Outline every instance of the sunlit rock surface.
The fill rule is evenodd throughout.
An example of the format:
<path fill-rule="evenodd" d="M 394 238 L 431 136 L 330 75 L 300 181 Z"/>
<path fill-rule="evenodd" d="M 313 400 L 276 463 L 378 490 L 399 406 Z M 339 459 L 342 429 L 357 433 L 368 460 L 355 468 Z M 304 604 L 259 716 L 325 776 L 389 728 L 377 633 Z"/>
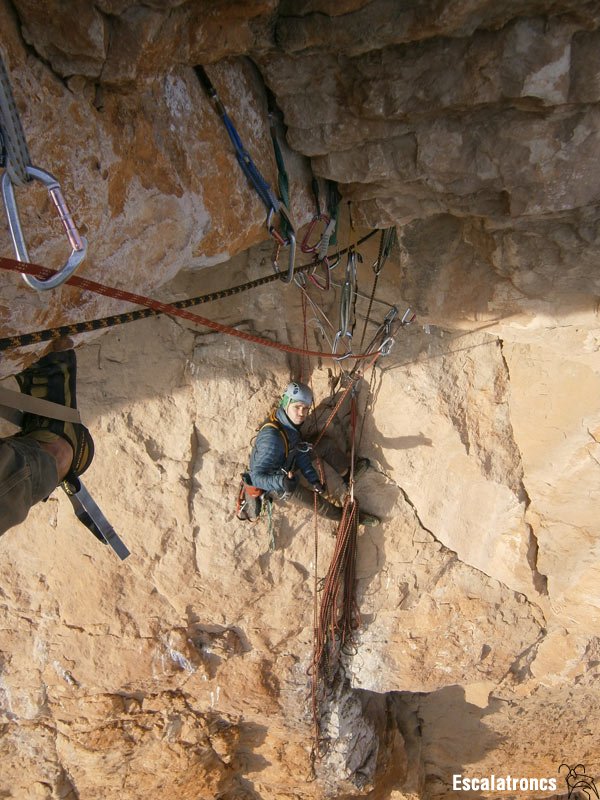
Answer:
<path fill-rule="evenodd" d="M 398 333 L 393 350 L 361 384 L 358 405 L 366 410 L 359 451 L 373 462 L 355 489 L 362 506 L 382 517 L 381 526 L 360 530 L 356 591 L 362 619 L 322 718 L 327 753 L 314 762 L 310 684 L 315 576 L 323 578 L 333 551 L 332 524 L 320 522 L 317 554 L 311 514 L 288 509 L 276 512 L 272 545 L 266 523 L 250 526 L 234 519 L 235 496 L 255 430 L 289 379 L 311 376 L 318 399 L 326 397 L 340 367 L 269 350 L 180 321 L 156 318 L 78 337 L 80 407 L 96 441 L 97 457 L 84 481 L 133 553 L 123 565 L 76 522 L 64 494 L 57 492 L 0 540 L 0 795 L 17 798 L 208 798 L 258 800 L 367 796 L 395 799 L 453 797 L 452 775 L 556 778 L 558 796 L 568 791 L 560 763 L 581 764 L 600 779 L 598 675 L 600 586 L 597 505 L 600 473 L 598 223 L 599 14 L 594 3 L 562 2 L 401 4 L 379 0 L 190 3 L 0 3 L 1 47 L 34 163 L 56 174 L 90 250 L 80 275 L 135 292 L 177 300 L 235 286 L 273 271 L 265 209 L 242 175 L 229 139 L 192 68 L 204 63 L 252 157 L 272 186 L 278 184 L 265 91 L 272 91 L 287 129 L 286 164 L 291 180 L 291 210 L 300 228 L 315 213 L 310 176 L 336 181 L 342 194 L 340 244 L 345 246 L 372 227 L 397 226 L 399 242 L 379 279 L 370 332 L 393 305 L 415 309 L 418 319 Z M 2 337 L 120 312 L 130 306 L 67 286 L 47 294 L 35 294 L 16 274 L 5 273 L 0 294 Z M 200 314 L 280 342 L 303 344 L 302 294 L 279 282 L 197 308 Z M 32 261 L 58 267 L 69 248 L 43 188 L 16 188 Z M 339 290 L 323 293 L 310 284 L 310 298 L 324 307 L 334 329 L 309 305 L 308 347 L 327 350 L 338 325 Z M 378 243 L 376 236 L 361 247 L 355 342 L 362 336 Z M 14 389 L 12 375 L 48 346 L 2 351 L 0 375 Z M 7 228 L 0 230 L 0 254 L 13 257 Z M 332 431 L 347 446 L 347 414 Z M 343 281 L 344 259 L 331 277 Z"/>

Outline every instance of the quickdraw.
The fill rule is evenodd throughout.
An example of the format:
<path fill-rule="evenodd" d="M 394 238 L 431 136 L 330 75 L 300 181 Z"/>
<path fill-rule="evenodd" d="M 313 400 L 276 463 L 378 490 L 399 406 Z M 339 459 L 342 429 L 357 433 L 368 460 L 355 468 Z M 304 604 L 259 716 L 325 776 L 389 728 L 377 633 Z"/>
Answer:
<path fill-rule="evenodd" d="M 330 287 L 330 272 L 339 262 L 339 257 L 333 266 L 327 256 L 330 241 L 335 231 L 337 221 L 321 211 L 318 179 L 312 178 L 312 189 L 315 200 L 316 212 L 309 224 L 301 244 L 302 252 L 315 254 L 315 268 L 309 276 L 309 280 L 321 290 L 328 291 Z M 311 242 L 311 237 L 315 228 L 320 222 L 324 225 L 319 238 Z M 323 283 L 318 280 L 315 274 L 319 264 L 323 265 L 325 279 Z"/>
<path fill-rule="evenodd" d="M 301 249 L 303 253 L 319 253 L 325 232 L 331 221 L 328 216 L 319 212 L 313 218 L 309 224 L 306 232 L 301 243 Z M 315 228 L 319 222 L 323 222 L 324 228 L 319 238 L 311 243 L 310 238 L 312 235 Z"/>
<path fill-rule="evenodd" d="M 4 64 L 0 56 L 0 126 L 2 130 L 5 170 L 2 180 L 2 194 L 10 231 L 17 259 L 22 262 L 30 262 L 22 228 L 13 186 L 23 186 L 34 180 L 39 181 L 46 187 L 57 210 L 71 246 L 71 254 L 62 268 L 48 280 L 39 280 L 24 273 L 23 278 L 27 285 L 37 290 L 47 290 L 55 288 L 63 283 L 70 277 L 85 258 L 87 251 L 87 240 L 80 236 L 63 196 L 60 185 L 56 178 L 48 172 L 31 164 L 28 148 Z"/>
<path fill-rule="evenodd" d="M 334 340 L 333 352 L 337 354 L 337 348 L 340 342 L 345 339 L 347 340 L 348 350 L 344 357 L 348 357 L 352 354 L 351 343 L 353 334 L 354 320 L 352 320 L 352 304 L 356 297 L 357 281 L 357 259 L 360 257 L 356 250 L 355 246 L 351 246 L 348 251 L 345 279 L 343 286 L 340 301 L 340 319 L 339 328 Z"/>
<path fill-rule="evenodd" d="M 245 148 L 237 131 L 205 70 L 201 65 L 196 65 L 194 70 L 201 84 L 223 122 L 230 139 L 234 147 L 236 158 L 241 169 L 267 209 L 267 230 L 280 246 L 289 246 L 290 250 L 287 274 L 284 278 L 274 260 L 274 267 L 284 282 L 288 284 L 292 282 L 293 278 L 296 245 L 295 226 L 291 218 L 290 213 L 285 205 L 276 195 L 253 161 L 249 153 Z M 273 224 L 273 216 L 278 213 L 285 221 L 287 229 L 287 237 L 277 231 Z"/>

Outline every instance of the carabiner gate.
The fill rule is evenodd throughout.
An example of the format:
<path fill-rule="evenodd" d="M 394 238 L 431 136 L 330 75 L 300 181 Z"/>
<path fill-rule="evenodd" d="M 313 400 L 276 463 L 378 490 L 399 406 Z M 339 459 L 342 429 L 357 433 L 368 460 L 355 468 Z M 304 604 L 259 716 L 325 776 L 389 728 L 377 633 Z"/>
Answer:
<path fill-rule="evenodd" d="M 267 229 L 269 233 L 279 245 L 289 247 L 289 255 L 287 276 L 283 277 L 283 272 L 280 276 L 283 283 L 289 284 L 293 282 L 296 250 L 296 246 L 295 227 L 287 209 L 283 203 L 280 203 L 278 210 L 281 216 L 285 218 L 289 227 L 288 239 L 284 239 L 272 224 L 272 220 L 275 210 L 272 206 L 268 212 L 267 221 Z M 276 274 L 280 272 L 276 258 L 273 263 Z"/>
<path fill-rule="evenodd" d="M 27 285 L 37 290 L 46 290 L 56 288 L 67 280 L 75 271 L 87 254 L 87 240 L 80 236 L 62 194 L 60 185 L 54 176 L 42 169 L 27 165 L 26 172 L 29 177 L 44 184 L 56 208 L 72 248 L 71 253 L 67 261 L 56 274 L 45 280 L 39 280 L 31 276 L 23 274 L 23 278 Z M 25 242 L 13 185 L 7 171 L 2 178 L 2 194 L 11 236 L 18 262 L 26 262 L 30 260 Z"/>
<path fill-rule="evenodd" d="M 320 252 L 324 237 L 330 222 L 330 218 L 324 214 L 316 214 L 309 224 L 306 232 L 301 243 L 301 249 L 303 253 L 313 253 Z M 314 229 L 317 223 L 322 220 L 325 226 L 319 238 L 311 244 L 309 240 Z"/>

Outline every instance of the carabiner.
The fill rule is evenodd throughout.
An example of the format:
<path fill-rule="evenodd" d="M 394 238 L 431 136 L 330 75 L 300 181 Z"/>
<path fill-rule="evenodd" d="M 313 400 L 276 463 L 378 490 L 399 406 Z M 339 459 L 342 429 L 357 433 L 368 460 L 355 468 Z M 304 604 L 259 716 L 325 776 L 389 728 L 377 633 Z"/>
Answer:
<path fill-rule="evenodd" d="M 288 238 L 289 252 L 288 269 L 287 276 L 281 279 L 285 284 L 289 284 L 293 282 L 294 274 L 294 269 L 296 249 L 296 240 L 294 232 L 290 229 Z"/>
<path fill-rule="evenodd" d="M 398 314 L 398 310 L 396 306 L 392 306 L 388 312 L 384 320 L 384 324 L 389 325 L 395 319 Z"/>
<path fill-rule="evenodd" d="M 395 340 L 393 336 L 389 336 L 383 340 L 379 348 L 379 353 L 381 356 L 385 356 L 389 355 L 394 344 L 395 344 Z"/>
<path fill-rule="evenodd" d="M 285 218 L 289 226 L 289 234 L 287 239 L 284 239 L 271 223 L 275 211 L 274 206 L 270 208 L 267 218 L 267 228 L 269 233 L 279 245 L 289 247 L 289 252 L 288 271 L 285 278 L 281 275 L 282 282 L 289 284 L 293 281 L 296 249 L 296 245 L 295 228 L 286 207 L 281 203 L 278 210 L 281 215 Z M 276 273 L 280 273 L 277 258 L 272 262 Z"/>
<path fill-rule="evenodd" d="M 297 452 L 302 453 L 307 453 L 313 450 L 313 444 L 309 442 L 299 441 L 295 448 Z"/>
<path fill-rule="evenodd" d="M 328 262 L 328 268 L 330 272 L 338 266 L 341 260 L 341 255 L 338 251 L 335 255 L 335 259 L 332 263 L 329 259 L 329 257 L 326 257 Z"/>
<path fill-rule="evenodd" d="M 66 263 L 56 274 L 45 280 L 40 280 L 24 274 L 23 278 L 27 285 L 37 290 L 46 290 L 56 288 L 67 280 L 74 272 L 85 257 L 87 252 L 87 242 L 85 238 L 81 237 L 74 223 L 61 191 L 60 185 L 54 176 L 42 169 L 27 165 L 26 170 L 28 176 L 43 183 L 47 190 L 56 208 L 72 248 L 71 253 Z M 2 177 L 2 194 L 17 260 L 21 262 L 29 262 L 29 257 L 23 233 L 13 185 L 7 171 Z"/>
<path fill-rule="evenodd" d="M 328 291 L 330 287 L 330 268 L 328 259 L 325 256 L 321 261 L 324 267 L 325 280 L 323 284 L 316 278 L 315 273 L 318 266 L 318 261 L 315 265 L 313 272 L 308 276 L 309 280 L 313 283 L 320 289 L 324 291 Z"/>
<path fill-rule="evenodd" d="M 318 214 L 313 217 L 303 238 L 301 245 L 301 249 L 303 253 L 315 253 L 320 251 L 324 236 L 330 222 L 330 218 L 326 215 L 322 214 Z M 325 227 L 319 239 L 312 244 L 309 243 L 309 239 L 316 225 L 320 220 L 323 220 Z"/>
<path fill-rule="evenodd" d="M 336 334 L 333 344 L 332 349 L 332 354 L 335 358 L 335 360 L 343 360 L 353 355 L 352 350 L 352 333 L 339 330 Z M 347 345 L 349 349 L 347 353 L 343 355 L 337 355 L 337 349 L 339 342 L 344 338 L 348 339 Z"/>
<path fill-rule="evenodd" d="M 405 312 L 403 316 L 401 321 L 401 325 L 405 326 L 411 324 L 416 318 L 416 313 L 412 312 L 412 308 L 408 307 Z M 409 315 L 411 315 L 410 317 L 409 319 Z"/>

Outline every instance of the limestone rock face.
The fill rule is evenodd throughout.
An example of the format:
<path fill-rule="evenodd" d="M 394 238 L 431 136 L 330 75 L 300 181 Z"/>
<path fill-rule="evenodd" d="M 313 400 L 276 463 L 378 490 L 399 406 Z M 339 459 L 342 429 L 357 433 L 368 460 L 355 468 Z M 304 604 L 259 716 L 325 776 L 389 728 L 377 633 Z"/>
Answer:
<path fill-rule="evenodd" d="M 249 153 L 272 188 L 279 178 L 269 124 L 280 134 L 299 246 L 316 209 L 311 179 L 335 181 L 341 193 L 339 247 L 355 242 L 372 227 L 397 226 L 398 242 L 379 278 L 367 326 L 378 238 L 360 244 L 354 346 L 373 335 L 392 305 L 417 312 L 414 324 L 396 328 L 393 350 L 357 383 L 361 454 L 372 462 L 354 488 L 361 507 L 382 517 L 381 526 L 359 529 L 356 590 L 361 622 L 319 712 L 321 740 L 315 748 L 311 682 L 315 599 L 335 548 L 334 525 L 290 506 L 275 508 L 273 529 L 234 518 L 236 493 L 255 430 L 290 378 L 311 380 L 318 399 L 328 398 L 348 364 L 269 349 L 179 319 L 155 318 L 77 335 L 79 404 L 96 442 L 97 456 L 84 481 L 133 554 L 123 564 L 79 524 L 60 490 L 0 539 L 0 796 L 19 798 L 289 800 L 369 796 L 393 800 L 454 798 L 453 775 L 556 779 L 557 797 L 569 791 L 559 765 L 582 765 L 599 780 L 600 534 L 596 511 L 600 457 L 598 274 L 600 19 L 596 3 L 555 0 L 399 3 L 388 0 L 257 0 L 253 2 L 0 2 L 1 47 L 33 163 L 56 175 L 90 252 L 77 274 L 118 288 L 168 300 L 196 297 L 270 274 L 289 257 L 268 236 L 265 207 L 240 170 L 231 140 L 192 68 L 204 64 Z M 338 327 L 344 257 L 327 292 L 276 282 L 200 306 L 197 313 L 272 341 L 329 352 Z M 127 311 L 131 305 L 68 285 L 44 294 L 27 288 L 18 274 L 3 272 L 0 302 L 1 338 Z M 15 188 L 32 262 L 57 267 L 69 253 L 66 239 L 45 190 L 32 184 Z M 13 374 L 49 348 L 49 344 L 2 350 L 0 379 L 14 389 Z M 350 414 L 344 405 L 330 432 L 348 452 Z M 327 488 L 340 499 L 342 479 L 327 467 Z M 0 256 L 13 256 L 8 230 L 0 227 Z"/>

